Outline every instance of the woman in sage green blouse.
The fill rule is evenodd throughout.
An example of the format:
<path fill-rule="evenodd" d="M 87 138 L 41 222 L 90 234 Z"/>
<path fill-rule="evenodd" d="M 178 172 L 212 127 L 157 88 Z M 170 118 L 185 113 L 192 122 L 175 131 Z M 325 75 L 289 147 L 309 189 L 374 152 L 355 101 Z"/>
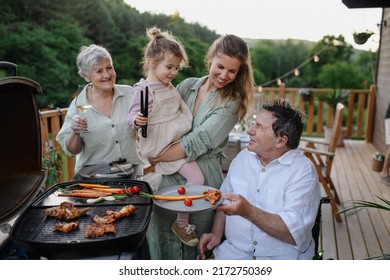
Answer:
<path fill-rule="evenodd" d="M 163 161 L 173 161 L 184 158 L 189 161 L 196 160 L 202 171 L 205 179 L 205 185 L 219 189 L 224 177 L 221 168 L 221 163 L 225 158 L 223 151 L 227 144 L 229 133 L 237 122 L 243 119 L 251 102 L 254 85 L 250 54 L 246 43 L 240 38 L 234 35 L 226 35 L 217 39 L 210 47 L 206 56 L 207 68 L 210 74 L 201 78 L 189 78 L 181 82 L 177 87 L 183 99 L 193 113 L 193 122 L 191 131 L 157 158 L 149 159 L 151 165 Z M 196 259 L 197 253 L 197 248 L 184 245 L 170 228 L 176 217 L 176 213 L 156 206 L 151 219 L 147 233 L 149 248 L 152 259 Z M 196 227 L 189 227 L 189 234 L 195 234 L 199 236 L 211 230 L 213 211 L 191 214 L 190 223 Z M 159 188 L 160 190 L 169 186 L 185 184 L 186 180 L 180 174 L 176 173 L 171 175 L 163 175 Z"/>

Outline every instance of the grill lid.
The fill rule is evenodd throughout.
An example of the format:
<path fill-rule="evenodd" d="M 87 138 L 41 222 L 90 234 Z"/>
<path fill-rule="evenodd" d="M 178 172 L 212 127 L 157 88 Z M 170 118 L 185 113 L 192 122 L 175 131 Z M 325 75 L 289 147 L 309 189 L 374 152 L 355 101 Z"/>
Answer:
<path fill-rule="evenodd" d="M 2 134 L 0 142 L 0 153 L 1 157 L 0 168 L 0 225 L 9 221 L 25 209 L 30 202 L 37 194 L 43 185 L 47 176 L 47 172 L 41 168 L 41 135 L 39 115 L 36 99 L 36 95 L 42 93 L 40 85 L 34 81 L 23 77 L 11 76 L 13 77 L 0 78 L 0 119 L 1 123 L 0 127 Z"/>

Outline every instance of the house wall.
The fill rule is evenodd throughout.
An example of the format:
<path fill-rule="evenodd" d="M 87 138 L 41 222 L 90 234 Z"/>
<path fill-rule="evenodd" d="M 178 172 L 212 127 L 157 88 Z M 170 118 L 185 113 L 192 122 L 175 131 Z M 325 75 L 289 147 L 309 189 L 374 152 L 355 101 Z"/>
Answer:
<path fill-rule="evenodd" d="M 384 119 L 388 105 L 390 102 L 390 8 L 384 8 L 382 16 L 382 24 L 380 30 L 381 34 L 380 38 L 380 43 L 378 53 L 378 61 L 376 82 L 377 86 L 377 93 L 376 106 L 375 119 L 373 139 L 373 144 L 380 152 L 384 153 L 387 148 L 385 142 Z"/>

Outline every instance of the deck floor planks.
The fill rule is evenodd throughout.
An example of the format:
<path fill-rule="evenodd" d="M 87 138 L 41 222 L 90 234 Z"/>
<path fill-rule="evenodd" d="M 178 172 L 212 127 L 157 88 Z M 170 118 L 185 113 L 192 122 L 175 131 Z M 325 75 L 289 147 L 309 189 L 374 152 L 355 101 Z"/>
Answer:
<path fill-rule="evenodd" d="M 343 214 L 342 223 L 335 223 L 336 239 L 338 240 L 338 244 L 339 259 L 355 259 L 357 254 L 363 256 L 367 255 L 365 248 L 359 248 L 358 252 L 355 249 L 357 244 L 364 244 L 364 240 L 361 230 L 358 217 L 353 217 L 352 220 L 346 219 Z M 335 162 L 336 160 L 336 168 L 332 170 L 335 175 L 337 171 L 337 178 L 345 178 L 345 180 L 339 180 L 337 188 L 341 202 L 339 210 L 343 209 L 345 202 L 354 198 L 353 191 L 350 186 L 356 187 L 357 180 L 351 171 L 350 173 L 350 166 L 356 162 L 350 157 L 346 156 L 349 147 L 345 146 L 343 147 L 338 147 L 336 151 Z M 350 233 L 352 232 L 359 232 L 351 238 Z M 351 252 L 346 253 L 346 248 L 351 249 Z"/>
<path fill-rule="evenodd" d="M 330 205 L 323 205 L 322 209 L 321 240 L 321 246 L 324 251 L 324 259 L 341 259 L 341 260 L 374 258 L 390 252 L 390 236 L 389 232 L 390 222 L 390 213 L 387 211 L 371 209 L 365 209 L 355 214 L 348 217 L 344 215 L 341 223 L 337 223 L 331 214 Z M 351 140 L 345 140 L 345 147 L 338 147 L 332 171 L 332 177 L 341 200 L 340 209 L 349 205 L 351 200 L 364 200 L 382 203 L 376 196 L 377 195 L 388 199 L 390 195 L 390 187 L 386 186 L 379 181 L 379 173 L 371 170 L 371 159 L 372 155 L 376 150 L 372 144 L 363 141 Z"/>

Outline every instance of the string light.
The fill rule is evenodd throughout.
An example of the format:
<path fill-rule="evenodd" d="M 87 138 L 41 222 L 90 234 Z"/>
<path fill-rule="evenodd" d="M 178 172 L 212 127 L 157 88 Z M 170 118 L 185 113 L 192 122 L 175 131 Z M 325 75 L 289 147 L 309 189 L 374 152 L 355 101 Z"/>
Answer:
<path fill-rule="evenodd" d="M 277 83 L 279 87 L 282 83 L 282 79 L 293 74 L 296 76 L 300 76 L 300 71 L 299 69 L 301 68 L 312 61 L 316 63 L 320 60 L 319 54 L 321 53 L 331 45 L 336 46 L 342 45 L 342 42 L 337 41 L 339 40 L 334 39 L 330 42 L 329 38 L 325 38 L 324 42 L 327 44 L 319 51 L 311 57 L 303 62 L 293 69 L 277 78 L 262 84 L 258 87 L 259 92 L 261 92 L 262 88 L 262 87 L 266 86 L 275 82 L 277 82 Z"/>

